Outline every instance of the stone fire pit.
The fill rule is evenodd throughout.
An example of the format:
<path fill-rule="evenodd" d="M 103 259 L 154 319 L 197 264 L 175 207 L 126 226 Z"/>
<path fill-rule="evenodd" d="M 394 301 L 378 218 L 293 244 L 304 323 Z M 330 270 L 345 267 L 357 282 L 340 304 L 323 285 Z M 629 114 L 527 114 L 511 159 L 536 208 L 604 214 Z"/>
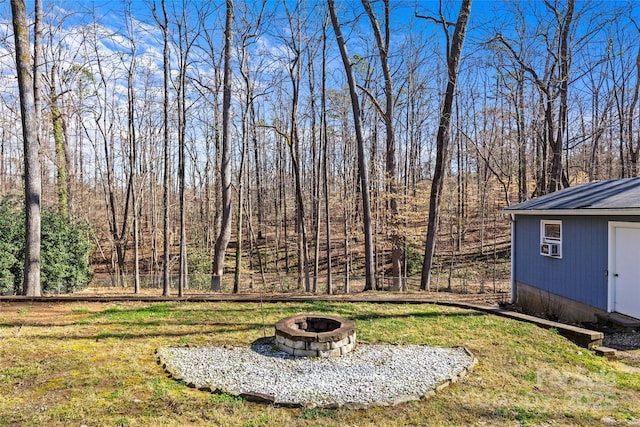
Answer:
<path fill-rule="evenodd" d="M 335 316 L 330 316 L 306 314 L 302 314 L 282 319 L 275 324 L 275 343 L 280 350 L 297 357 L 331 357 L 343 355 L 353 350 L 356 344 L 355 322 Z"/>

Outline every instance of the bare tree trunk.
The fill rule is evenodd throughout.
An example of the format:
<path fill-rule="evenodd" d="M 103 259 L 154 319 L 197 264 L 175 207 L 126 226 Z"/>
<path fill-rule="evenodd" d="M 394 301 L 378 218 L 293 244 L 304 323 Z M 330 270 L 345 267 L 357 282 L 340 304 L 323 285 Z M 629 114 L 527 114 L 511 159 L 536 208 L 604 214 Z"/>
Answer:
<path fill-rule="evenodd" d="M 239 68 L 245 86 L 244 99 L 244 104 L 241 109 L 242 111 L 242 140 L 239 171 L 238 174 L 238 195 L 236 215 L 236 234 L 235 267 L 233 287 L 233 293 L 238 293 L 240 286 L 241 261 L 243 241 L 242 235 L 243 221 L 243 208 L 245 187 L 243 178 L 246 154 L 248 146 L 250 121 L 251 117 L 251 125 L 254 125 L 252 83 L 248 64 L 247 51 L 248 40 L 254 36 L 248 27 L 242 35 L 242 47 L 240 53 L 240 63 Z M 254 134 L 254 147 L 257 146 L 255 134 Z M 252 126 L 252 133 L 256 128 Z"/>
<path fill-rule="evenodd" d="M 34 7 L 35 16 L 34 25 L 34 49 L 33 56 L 34 60 L 33 67 L 33 87 L 36 127 L 36 137 L 39 145 L 41 144 L 42 132 L 42 82 L 43 78 L 42 73 L 42 68 L 44 59 L 43 44 L 43 13 L 41 0 L 34 0 Z"/>
<path fill-rule="evenodd" d="M 335 9 L 334 0 L 328 0 L 329 10 L 333 28 L 340 51 L 349 86 L 349 91 L 351 100 L 353 117 L 358 149 L 358 163 L 363 211 L 363 223 L 365 243 L 365 291 L 376 289 L 372 240 L 371 213 L 369 194 L 369 175 L 365 149 L 364 139 L 362 133 L 360 106 L 350 58 L 347 50 Z"/>
<path fill-rule="evenodd" d="M 297 279 L 298 289 L 302 288 L 303 280 L 305 292 L 310 292 L 310 279 L 308 241 L 302 184 L 302 171 L 300 165 L 300 142 L 298 120 L 298 112 L 301 76 L 301 42 L 302 32 L 300 26 L 301 20 L 299 14 L 299 9 L 297 5 L 298 16 L 295 21 L 285 4 L 285 9 L 291 33 L 291 39 L 286 42 L 293 56 L 288 71 L 292 91 L 289 135 L 274 127 L 274 130 L 286 139 L 290 154 L 294 175 L 296 206 L 296 227 L 298 248 L 297 255 Z"/>
<path fill-rule="evenodd" d="M 544 127 L 547 126 L 545 111 L 544 97 L 541 93 L 540 97 L 539 110 L 540 119 L 543 123 L 538 125 L 543 128 L 538 131 L 536 149 L 536 169 L 537 175 L 536 186 L 536 190 L 533 197 L 545 194 L 547 190 L 547 162 L 548 140 L 548 134 L 544 131 Z"/>
<path fill-rule="evenodd" d="M 125 194 L 124 210 L 122 217 L 122 222 L 120 230 L 118 229 L 115 174 L 113 154 L 115 150 L 114 134 L 104 134 L 104 150 L 107 173 L 107 202 L 109 213 L 109 226 L 116 254 L 116 279 L 118 286 L 125 287 L 125 263 L 126 245 L 128 226 L 128 212 L 130 205 L 130 199 L 132 191 L 132 186 L 131 175 L 128 176 Z"/>
<path fill-rule="evenodd" d="M 262 179 L 263 175 L 259 152 L 258 140 L 254 137 L 253 142 L 253 149 L 255 168 L 255 185 L 257 200 L 257 239 L 260 241 L 264 239 L 263 231 L 264 225 L 264 213 L 263 190 L 263 184 Z"/>
<path fill-rule="evenodd" d="M 447 155 L 450 136 L 451 117 L 461 54 L 470 13 L 472 0 L 463 0 L 453 36 L 450 44 L 447 23 L 442 16 L 440 22 L 443 26 L 447 39 L 447 63 L 448 79 L 444 102 L 441 113 L 436 142 L 437 146 L 436 161 L 430 196 L 428 225 L 420 289 L 425 290 L 429 287 L 438 221 L 440 198 L 446 171 Z"/>
<path fill-rule="evenodd" d="M 171 165 L 170 161 L 169 112 L 170 59 L 169 44 L 169 24 L 166 6 L 166 0 L 162 0 L 161 3 L 163 18 L 162 23 L 156 15 L 154 6 L 153 11 L 156 21 L 161 28 L 163 35 L 163 162 L 164 166 L 163 185 L 163 232 L 164 236 L 163 255 L 163 273 L 162 277 L 163 291 L 163 296 L 170 296 L 170 229 L 170 183 Z"/>
<path fill-rule="evenodd" d="M 186 224 L 187 209 L 186 204 L 186 134 L 187 107 L 186 102 L 186 74 L 191 44 L 188 39 L 185 12 L 183 7 L 181 18 L 177 18 L 178 22 L 179 53 L 178 100 L 178 133 L 179 155 L 178 175 L 179 185 L 179 217 L 180 227 L 179 263 L 178 294 L 181 298 L 184 294 L 184 290 L 188 288 L 188 270 L 187 247 Z"/>
<path fill-rule="evenodd" d="M 319 271 L 320 237 L 321 223 L 320 196 L 320 174 L 322 158 L 320 154 L 321 147 L 319 147 L 317 133 L 317 121 L 315 79 L 314 55 L 309 48 L 308 60 L 307 64 L 310 98 L 309 102 L 310 104 L 311 137 L 312 167 L 313 172 L 312 177 L 312 185 L 313 201 L 312 210 L 314 234 L 314 254 L 313 277 L 312 292 L 316 294 L 317 290 Z"/>
<path fill-rule="evenodd" d="M 528 188 L 527 177 L 527 145 L 525 125 L 524 91 L 524 71 L 521 67 L 517 74 L 517 86 L 515 104 L 518 147 L 518 201 L 521 202 L 526 201 L 528 197 L 527 186 Z"/>
<path fill-rule="evenodd" d="M 139 239 L 139 212 L 137 192 L 137 145 L 135 119 L 135 103 L 134 80 L 134 74 L 136 51 L 133 36 L 132 34 L 129 41 L 132 45 L 131 59 L 127 71 L 127 116 L 129 147 L 129 157 L 130 179 L 132 191 L 131 198 L 133 217 L 133 237 L 134 245 L 133 249 L 134 277 L 134 294 L 140 293 Z M 131 14 L 129 10 L 129 19 L 131 19 Z"/>
<path fill-rule="evenodd" d="M 211 244 L 213 240 L 211 231 L 214 227 L 210 224 L 210 220 L 212 212 L 211 201 L 211 160 L 211 138 L 208 129 L 205 135 L 205 144 L 206 156 L 204 173 L 205 179 L 204 187 L 205 197 L 205 206 L 204 213 L 205 219 L 204 223 L 205 247 L 208 253 L 211 249 Z"/>
<path fill-rule="evenodd" d="M 553 12 L 556 29 L 556 37 L 545 37 L 548 56 L 545 62 L 545 70 L 542 79 L 531 65 L 526 63 L 526 58 L 522 52 L 518 53 L 502 35 L 498 34 L 496 38 L 508 51 L 521 68 L 531 76 L 540 94 L 540 112 L 542 124 L 539 133 L 536 157 L 537 174 L 535 196 L 555 191 L 569 184 L 566 172 L 563 172 L 563 155 L 568 127 L 568 92 L 571 57 L 570 43 L 573 30 L 575 0 L 568 0 L 564 12 L 558 9 L 559 4 L 565 6 L 565 3 L 544 2 L 545 7 Z M 556 114 L 556 103 L 559 99 L 559 106 Z M 546 29 L 544 33 L 549 35 L 550 29 Z"/>
<path fill-rule="evenodd" d="M 627 129 L 627 143 L 629 154 L 629 161 L 630 177 L 636 177 L 638 173 L 638 156 L 640 149 L 634 142 L 634 120 L 635 118 L 634 113 L 640 94 L 640 49 L 639 47 L 636 57 L 636 63 L 637 77 L 628 114 Z"/>
<path fill-rule="evenodd" d="M 328 156 L 328 130 L 327 119 L 326 96 L 326 79 L 327 75 L 326 71 L 327 59 L 327 39 L 326 28 L 327 24 L 326 19 L 323 21 L 322 50 L 322 76 L 321 99 L 321 127 L 322 161 L 323 181 L 325 220 L 326 255 L 327 263 L 326 269 L 327 273 L 327 293 L 332 295 L 333 291 L 332 276 L 331 231 L 330 210 L 329 177 L 327 160 Z"/>
<path fill-rule="evenodd" d="M 297 125 L 292 130 L 295 142 L 290 143 L 290 149 L 294 171 L 296 186 L 296 198 L 298 207 L 297 211 L 298 235 L 298 243 L 299 248 L 298 253 L 298 283 L 300 288 L 302 277 L 304 277 L 304 286 L 305 292 L 310 292 L 309 262 L 308 245 L 308 239 L 306 230 L 306 226 L 304 206 L 304 200 L 302 191 L 301 172 L 298 158 L 299 150 L 295 147 L 299 147 L 299 139 L 297 135 Z"/>
<path fill-rule="evenodd" d="M 56 183 L 58 199 L 58 211 L 62 217 L 68 218 L 67 176 L 66 163 L 63 134 L 63 121 L 62 114 L 59 107 L 59 101 L 56 86 L 56 78 L 58 70 L 58 64 L 54 63 L 51 68 L 49 86 L 50 84 L 49 101 L 49 107 L 51 112 L 52 130 L 54 142 L 56 172 Z"/>
<path fill-rule="evenodd" d="M 549 192 L 553 192 L 559 190 L 563 185 L 563 171 L 562 164 L 563 142 L 568 123 L 568 95 L 570 56 L 568 44 L 569 42 L 569 36 L 572 30 L 572 23 L 575 4 L 575 0 L 567 0 L 567 10 L 562 23 L 561 28 L 560 57 L 560 84 L 559 88 L 560 102 L 558 116 L 557 136 L 553 139 L 550 185 Z"/>
<path fill-rule="evenodd" d="M 233 293 L 238 293 L 240 286 L 240 278 L 241 262 L 243 241 L 242 237 L 243 217 L 244 187 L 243 177 L 244 171 L 244 166 L 248 141 L 248 129 L 247 116 L 243 120 L 243 138 L 240 159 L 240 165 L 238 175 L 238 195 L 236 221 L 236 239 L 235 262 L 235 268 L 233 289 Z M 246 107 L 248 108 L 249 104 L 247 103 Z"/>
<path fill-rule="evenodd" d="M 371 23 L 378 48 L 379 56 L 384 79 L 385 106 L 384 111 L 380 108 L 381 114 L 385 124 L 386 140 L 386 169 L 385 184 L 390 196 L 389 202 L 391 251 L 392 275 L 393 291 L 401 291 L 402 283 L 401 273 L 402 261 L 402 240 L 399 234 L 398 186 L 396 146 L 394 122 L 394 97 L 393 82 L 388 61 L 390 38 L 389 7 L 389 0 L 384 0 L 385 34 L 383 39 L 379 24 L 368 0 L 361 0 Z"/>
<path fill-rule="evenodd" d="M 295 147 L 299 147 L 299 141 L 295 115 L 296 108 L 292 108 L 292 127 L 290 133 L 287 133 L 274 126 L 267 126 L 284 138 L 289 149 L 294 174 L 296 205 L 296 224 L 298 228 L 298 289 L 302 288 L 302 282 L 304 277 L 304 287 L 306 293 L 310 291 L 309 263 L 308 246 L 308 239 L 306 233 L 305 217 L 303 200 L 301 173 L 298 156 L 300 151 Z M 287 237 L 286 202 L 284 211 L 285 235 L 285 244 L 286 246 Z M 294 100 L 293 104 L 297 106 L 297 89 L 294 89 Z M 288 261 L 287 263 L 287 273 L 288 271 Z"/>
<path fill-rule="evenodd" d="M 282 242 L 284 243 L 285 259 L 285 274 L 289 274 L 290 268 L 289 257 L 288 232 L 287 195 L 287 191 L 285 175 L 286 162 L 285 151 L 279 138 L 277 145 L 278 153 L 277 157 L 278 189 L 278 197 L 275 203 L 276 216 L 278 219 L 278 226 L 275 244 L 275 268 L 278 269 L 280 256 L 279 248 Z"/>
<path fill-rule="evenodd" d="M 232 45 L 233 5 L 233 0 L 226 0 L 226 16 L 225 31 L 223 93 L 223 116 L 222 125 L 223 129 L 222 144 L 221 185 L 222 209 L 221 226 L 220 233 L 216 241 L 212 268 L 211 289 L 217 291 L 221 290 L 221 282 L 224 271 L 225 254 L 231 235 L 231 172 L 230 168 L 231 156 L 231 125 L 230 121 L 231 93 L 231 53 Z"/>
<path fill-rule="evenodd" d="M 154 160 L 150 164 L 149 177 L 149 187 L 151 203 L 151 248 L 152 252 L 151 257 L 151 264 L 149 270 L 152 276 L 153 283 L 154 287 L 160 286 L 160 268 L 159 261 L 160 257 L 159 250 L 159 240 L 158 236 L 159 232 L 159 223 L 158 202 L 157 191 L 158 175 L 157 170 L 159 169 L 158 165 Z M 155 157 L 155 145 L 151 145 L 150 158 Z"/>
<path fill-rule="evenodd" d="M 35 105 L 34 86 L 32 75 L 29 40 L 29 31 L 24 0 L 11 0 L 12 18 L 14 33 L 20 102 L 22 128 L 24 151 L 25 200 L 26 204 L 25 253 L 23 292 L 26 296 L 41 296 L 40 269 L 41 213 L 40 201 L 41 195 L 41 178 Z"/>

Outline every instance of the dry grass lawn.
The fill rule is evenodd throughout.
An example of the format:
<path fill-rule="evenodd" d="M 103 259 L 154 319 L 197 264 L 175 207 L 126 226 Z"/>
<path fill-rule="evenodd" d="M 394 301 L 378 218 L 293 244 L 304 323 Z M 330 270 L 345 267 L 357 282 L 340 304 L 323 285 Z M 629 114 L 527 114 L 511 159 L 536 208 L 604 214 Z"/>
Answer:
<path fill-rule="evenodd" d="M 555 332 L 482 313 L 425 304 L 412 305 L 323 302 L 266 304 L 230 303 L 3 303 L 0 309 L 0 425 L 142 426 L 157 425 L 169 426 L 200 425 L 238 426 L 511 425 L 640 425 L 640 368 L 637 357 L 610 362 L 574 345 Z M 335 314 L 356 320 L 359 341 L 397 344 L 423 344 L 443 346 L 466 346 L 480 361 L 470 376 L 430 398 L 393 407 L 361 410 L 293 409 L 254 403 L 229 395 L 217 395 L 192 389 L 167 377 L 156 361 L 154 350 L 161 346 L 188 345 L 222 345 L 247 346 L 256 339 L 272 333 L 272 325 L 280 318 L 300 312 Z M 637 356 L 637 349 L 628 354 Z"/>

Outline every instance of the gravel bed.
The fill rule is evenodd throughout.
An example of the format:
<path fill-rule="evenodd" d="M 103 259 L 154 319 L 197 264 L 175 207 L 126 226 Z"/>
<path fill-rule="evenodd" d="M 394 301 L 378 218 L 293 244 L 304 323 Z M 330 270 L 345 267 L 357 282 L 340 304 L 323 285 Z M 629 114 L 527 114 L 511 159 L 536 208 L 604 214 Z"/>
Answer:
<path fill-rule="evenodd" d="M 249 348 L 237 347 L 170 347 L 157 349 L 160 362 L 172 376 L 197 388 L 251 397 L 281 405 L 312 407 L 337 407 L 341 406 L 360 407 L 395 404 L 424 397 L 437 388 L 464 375 L 476 363 L 473 357 L 465 348 L 444 348 L 413 345 L 400 346 L 359 344 L 353 351 L 340 357 L 326 358 L 294 358 L 276 348 L 271 339 L 261 339 Z"/>
<path fill-rule="evenodd" d="M 640 331 L 633 331 L 625 332 L 615 331 L 611 333 L 605 331 L 605 336 L 603 341 L 603 345 L 617 349 L 622 351 L 640 349 Z"/>

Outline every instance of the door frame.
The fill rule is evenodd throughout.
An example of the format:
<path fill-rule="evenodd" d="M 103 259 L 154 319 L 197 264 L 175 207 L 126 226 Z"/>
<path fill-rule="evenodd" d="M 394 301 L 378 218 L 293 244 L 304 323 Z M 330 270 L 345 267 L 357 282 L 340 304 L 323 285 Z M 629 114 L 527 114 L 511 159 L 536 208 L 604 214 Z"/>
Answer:
<path fill-rule="evenodd" d="M 608 264 L 607 275 L 608 291 L 607 312 L 615 312 L 615 290 L 614 279 L 612 271 L 614 267 L 615 263 L 616 232 L 616 228 L 625 228 L 640 229 L 640 222 L 631 222 L 609 221 L 608 224 Z"/>

